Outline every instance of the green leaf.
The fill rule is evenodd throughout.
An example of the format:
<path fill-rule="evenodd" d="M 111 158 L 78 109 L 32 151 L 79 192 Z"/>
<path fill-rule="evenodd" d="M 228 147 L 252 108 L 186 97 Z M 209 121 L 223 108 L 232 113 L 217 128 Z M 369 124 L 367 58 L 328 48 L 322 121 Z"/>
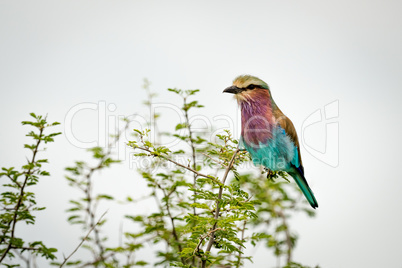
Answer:
<path fill-rule="evenodd" d="M 169 88 L 167 90 L 171 92 L 173 92 L 179 95 L 182 93 L 182 90 Z"/>
<path fill-rule="evenodd" d="M 109 200 L 113 200 L 114 198 L 112 196 L 104 194 L 98 194 L 96 198 L 98 200 L 104 199 Z"/>
<path fill-rule="evenodd" d="M 144 261 L 138 261 L 134 264 L 138 266 L 144 266 L 148 265 L 148 263 Z"/>
<path fill-rule="evenodd" d="M 188 128 L 186 127 L 188 126 L 187 123 L 180 123 L 176 125 L 175 129 L 176 131 L 184 128 Z"/>

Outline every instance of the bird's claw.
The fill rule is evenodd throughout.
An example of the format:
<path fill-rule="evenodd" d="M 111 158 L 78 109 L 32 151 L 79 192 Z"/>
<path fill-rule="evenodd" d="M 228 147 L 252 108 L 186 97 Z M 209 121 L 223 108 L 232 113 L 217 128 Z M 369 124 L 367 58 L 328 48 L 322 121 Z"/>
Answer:
<path fill-rule="evenodd" d="M 265 170 L 267 173 L 267 179 L 272 179 L 272 175 L 274 175 L 274 172 L 271 170 L 267 168 L 265 168 Z"/>

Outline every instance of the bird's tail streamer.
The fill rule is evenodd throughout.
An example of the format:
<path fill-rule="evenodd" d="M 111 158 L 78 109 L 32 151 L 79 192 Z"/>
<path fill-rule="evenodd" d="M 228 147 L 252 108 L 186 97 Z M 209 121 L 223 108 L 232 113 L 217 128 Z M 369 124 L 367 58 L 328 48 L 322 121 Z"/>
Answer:
<path fill-rule="evenodd" d="M 313 193 L 306 180 L 301 169 L 299 168 L 294 167 L 294 171 L 288 172 L 294 179 L 297 184 L 308 201 L 309 203 L 314 209 L 318 207 L 318 204 Z"/>

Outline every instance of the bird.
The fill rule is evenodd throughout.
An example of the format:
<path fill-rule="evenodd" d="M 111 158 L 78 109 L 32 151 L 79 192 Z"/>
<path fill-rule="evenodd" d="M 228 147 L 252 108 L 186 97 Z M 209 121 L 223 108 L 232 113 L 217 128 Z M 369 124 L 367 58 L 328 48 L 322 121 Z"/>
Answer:
<path fill-rule="evenodd" d="M 265 167 L 265 169 L 275 171 L 284 171 L 292 177 L 313 209 L 317 208 L 318 204 L 315 197 L 304 176 L 304 168 L 302 162 L 300 151 L 300 147 L 296 130 L 292 122 L 279 108 L 273 99 L 270 88 L 267 83 L 257 77 L 249 75 L 240 75 L 234 79 L 232 85 L 224 89 L 223 93 L 229 93 L 234 94 L 241 111 L 241 133 L 239 143 L 240 148 L 248 151 L 255 165 Z"/>

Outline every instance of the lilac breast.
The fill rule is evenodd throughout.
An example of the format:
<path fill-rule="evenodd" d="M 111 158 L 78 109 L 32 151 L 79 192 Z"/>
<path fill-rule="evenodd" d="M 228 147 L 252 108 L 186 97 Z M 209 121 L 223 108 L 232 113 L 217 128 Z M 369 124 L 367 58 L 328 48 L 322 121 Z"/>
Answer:
<path fill-rule="evenodd" d="M 272 138 L 272 129 L 274 122 L 270 105 L 268 99 L 258 99 L 255 101 L 241 102 L 241 114 L 242 130 L 241 134 L 244 140 L 244 142 L 251 146 L 259 145 L 261 143 L 265 143 Z"/>

